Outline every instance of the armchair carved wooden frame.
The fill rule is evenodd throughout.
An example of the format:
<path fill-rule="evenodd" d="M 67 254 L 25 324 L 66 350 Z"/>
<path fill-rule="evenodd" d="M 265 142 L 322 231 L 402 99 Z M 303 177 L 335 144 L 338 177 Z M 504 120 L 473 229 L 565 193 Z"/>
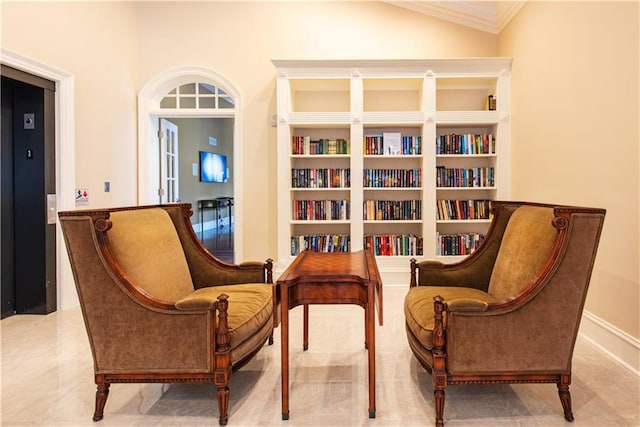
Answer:
<path fill-rule="evenodd" d="M 606 210 L 520 202 L 492 202 L 493 219 L 484 241 L 477 250 L 461 262 L 446 265 L 438 261 L 410 261 L 411 272 L 410 289 L 405 299 L 404 309 L 409 346 L 418 360 L 432 376 L 436 426 L 442 427 L 446 387 L 450 385 L 486 383 L 556 383 L 566 421 L 574 420 L 570 392 L 572 356 Z"/>
<path fill-rule="evenodd" d="M 175 204 L 95 210 L 60 212 L 59 215 L 94 360 L 94 373 L 97 388 L 93 421 L 102 419 L 111 383 L 167 383 L 180 382 L 211 383 L 216 384 L 220 426 L 228 422 L 229 386 L 232 372 L 243 366 L 259 351 L 266 341 L 273 342 L 273 332 L 276 316 L 271 259 L 264 262 L 225 263 L 212 256 L 197 239 L 189 219 L 192 213 L 190 204 Z"/>

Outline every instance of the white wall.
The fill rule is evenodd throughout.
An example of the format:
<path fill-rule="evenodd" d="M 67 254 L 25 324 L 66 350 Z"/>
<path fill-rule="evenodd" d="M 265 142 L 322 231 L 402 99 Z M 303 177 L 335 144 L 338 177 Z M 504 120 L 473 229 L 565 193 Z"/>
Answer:
<path fill-rule="evenodd" d="M 513 115 L 512 138 L 512 198 L 575 204 L 606 208 L 607 215 L 585 309 L 635 338 L 640 337 L 640 254 L 639 250 L 640 224 L 639 198 L 640 194 L 639 71 L 639 2 L 533 2 L 529 1 L 499 39 L 500 55 L 513 56 L 512 79 L 512 109 Z"/>
<path fill-rule="evenodd" d="M 136 127 L 135 81 L 136 69 L 135 17 L 133 3 L 76 3 L 64 5 L 53 3 L 2 2 L 1 40 L 3 48 L 64 71 L 75 76 L 76 187 L 90 189 L 90 203 L 94 207 L 133 204 L 136 200 L 136 147 L 134 142 Z M 108 194 L 103 192 L 103 181 L 110 181 L 112 191 Z"/>

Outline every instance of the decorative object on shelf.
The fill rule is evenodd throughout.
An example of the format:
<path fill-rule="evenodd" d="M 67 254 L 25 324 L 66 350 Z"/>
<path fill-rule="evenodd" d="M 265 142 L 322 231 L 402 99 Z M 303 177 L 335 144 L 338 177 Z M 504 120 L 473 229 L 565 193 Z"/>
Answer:
<path fill-rule="evenodd" d="M 494 95 L 489 95 L 488 98 L 487 102 L 488 106 L 488 110 L 493 111 L 495 111 L 497 106 L 496 101 L 496 99 Z"/>

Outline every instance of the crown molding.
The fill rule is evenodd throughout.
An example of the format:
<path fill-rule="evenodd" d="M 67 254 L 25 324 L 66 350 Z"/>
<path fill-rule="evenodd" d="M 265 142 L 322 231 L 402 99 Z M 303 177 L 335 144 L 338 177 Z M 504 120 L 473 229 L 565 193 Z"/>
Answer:
<path fill-rule="evenodd" d="M 462 25 L 468 27 L 493 34 L 499 34 L 517 14 L 526 2 L 526 0 L 512 1 L 464 1 L 452 0 L 448 1 L 404 0 L 382 0 L 392 5 Z"/>

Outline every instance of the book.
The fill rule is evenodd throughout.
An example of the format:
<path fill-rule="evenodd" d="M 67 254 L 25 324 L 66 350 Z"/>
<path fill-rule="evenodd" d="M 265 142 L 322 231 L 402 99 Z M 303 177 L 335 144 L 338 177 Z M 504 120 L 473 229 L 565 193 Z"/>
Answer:
<path fill-rule="evenodd" d="M 382 139 L 383 143 L 384 155 L 403 155 L 402 138 L 401 133 L 393 132 L 385 132 Z"/>

